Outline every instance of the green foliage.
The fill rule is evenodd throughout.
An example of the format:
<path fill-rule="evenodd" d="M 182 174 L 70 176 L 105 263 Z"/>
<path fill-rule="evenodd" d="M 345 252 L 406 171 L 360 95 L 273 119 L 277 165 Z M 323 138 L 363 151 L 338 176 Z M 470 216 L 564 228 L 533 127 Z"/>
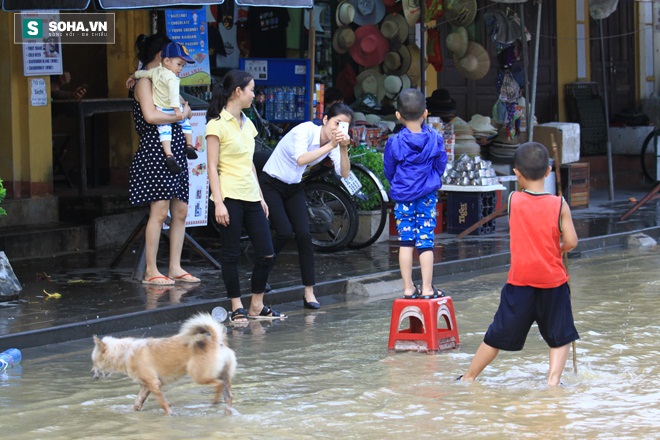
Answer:
<path fill-rule="evenodd" d="M 374 173 L 381 182 L 388 192 L 390 185 L 384 174 L 383 157 L 383 153 L 375 149 L 371 149 L 364 146 L 360 146 L 350 150 L 349 156 L 352 163 L 358 163 L 363 165 Z M 379 209 L 379 200 L 376 195 L 380 191 L 373 181 L 363 173 L 355 173 L 362 184 L 362 193 L 367 196 L 367 200 L 360 200 L 354 197 L 358 210 L 365 211 Z"/>
<path fill-rule="evenodd" d="M 0 179 L 0 204 L 5 198 L 6 194 L 6 190 L 3 185 L 2 183 L 2 179 Z M 6 211 L 1 207 L 0 208 L 0 216 L 5 215 L 6 215 Z"/>
<path fill-rule="evenodd" d="M 364 146 L 359 146 L 349 150 L 350 162 L 362 164 L 373 172 L 379 179 L 388 192 L 391 186 L 385 177 L 383 161 L 383 153 L 375 149 Z"/>

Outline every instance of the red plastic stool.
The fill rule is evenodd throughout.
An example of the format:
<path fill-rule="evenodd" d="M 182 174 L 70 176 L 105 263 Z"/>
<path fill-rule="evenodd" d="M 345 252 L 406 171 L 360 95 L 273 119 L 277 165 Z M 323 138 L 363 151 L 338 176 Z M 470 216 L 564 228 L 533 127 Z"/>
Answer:
<path fill-rule="evenodd" d="M 396 299 L 393 304 L 388 349 L 402 351 L 408 350 L 433 352 L 451 349 L 459 347 L 460 343 L 453 302 L 450 296 L 431 299 Z M 401 329 L 401 325 L 407 318 L 409 322 L 409 328 Z"/>

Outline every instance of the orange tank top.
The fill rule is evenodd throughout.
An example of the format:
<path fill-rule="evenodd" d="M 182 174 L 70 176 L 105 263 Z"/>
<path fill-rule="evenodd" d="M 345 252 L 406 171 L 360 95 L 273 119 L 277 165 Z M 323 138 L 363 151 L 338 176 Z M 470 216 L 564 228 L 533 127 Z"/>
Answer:
<path fill-rule="evenodd" d="M 562 202 L 563 198 L 545 193 L 533 193 L 524 191 L 512 193 L 509 198 L 509 217 L 511 264 L 508 276 L 507 283 L 518 286 L 529 286 L 541 288 L 553 288 L 561 285 L 568 281 L 569 277 L 562 260 L 562 254 L 560 249 L 561 229 L 560 219 Z"/>

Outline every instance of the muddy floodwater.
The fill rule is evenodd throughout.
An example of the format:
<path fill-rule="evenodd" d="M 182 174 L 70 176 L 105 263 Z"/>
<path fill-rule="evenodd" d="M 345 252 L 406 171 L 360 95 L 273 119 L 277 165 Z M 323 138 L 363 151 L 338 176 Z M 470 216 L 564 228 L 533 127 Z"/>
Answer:
<path fill-rule="evenodd" d="M 178 439 L 434 438 L 451 439 L 497 438 L 660 439 L 660 270 L 660 251 L 657 247 L 586 254 L 569 261 L 574 315 L 581 338 L 577 343 L 577 375 L 573 369 L 571 353 L 559 388 L 546 387 L 548 349 L 534 326 L 522 352 L 501 353 L 473 385 L 453 380 L 466 369 L 497 307 L 500 289 L 506 278 L 506 268 L 438 279 L 435 283 L 453 296 L 461 340 L 460 349 L 434 355 L 408 352 L 387 353 L 391 299 L 345 298 L 339 295 L 319 312 L 294 309 L 286 321 L 252 322 L 245 328 L 230 328 L 229 344 L 235 349 L 239 364 L 234 386 L 234 415 L 225 415 L 224 405 L 210 406 L 212 390 L 185 379 L 164 389 L 175 415 L 167 418 L 151 397 L 139 414 L 131 410 L 138 386 L 120 374 L 96 381 L 90 377 L 92 340 L 84 340 L 23 351 L 22 365 L 0 374 L 0 425 L 5 439 Z M 119 334 L 137 336 L 153 336 L 175 333 L 178 323 Z"/>

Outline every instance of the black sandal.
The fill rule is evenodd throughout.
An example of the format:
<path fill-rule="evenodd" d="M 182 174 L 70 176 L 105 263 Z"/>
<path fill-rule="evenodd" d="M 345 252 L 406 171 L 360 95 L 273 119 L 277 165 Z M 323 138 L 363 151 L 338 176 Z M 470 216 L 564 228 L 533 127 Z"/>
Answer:
<path fill-rule="evenodd" d="M 445 293 L 442 291 L 433 287 L 433 294 L 431 295 L 420 295 L 420 298 L 425 299 L 433 299 L 443 297 L 445 296 Z"/>
<path fill-rule="evenodd" d="M 238 308 L 232 312 L 230 319 L 231 322 L 244 323 L 248 322 L 248 315 L 247 311 L 243 308 Z"/>
<path fill-rule="evenodd" d="M 274 310 L 270 307 L 264 305 L 259 315 L 248 315 L 249 318 L 254 319 L 273 319 L 286 318 L 286 315 L 281 314 L 281 313 Z"/>
<path fill-rule="evenodd" d="M 178 174 L 182 171 L 181 167 L 177 164 L 176 160 L 173 155 L 169 155 L 166 159 L 166 165 L 169 171 L 174 174 Z"/>
<path fill-rule="evenodd" d="M 196 150 L 192 145 L 188 144 L 185 148 L 186 155 L 188 159 L 197 159 L 198 157 Z"/>
<path fill-rule="evenodd" d="M 410 296 L 404 294 L 403 297 L 405 299 L 418 299 L 422 297 L 421 294 L 421 293 L 417 286 L 415 286 L 415 291 L 412 295 L 408 295 Z"/>

